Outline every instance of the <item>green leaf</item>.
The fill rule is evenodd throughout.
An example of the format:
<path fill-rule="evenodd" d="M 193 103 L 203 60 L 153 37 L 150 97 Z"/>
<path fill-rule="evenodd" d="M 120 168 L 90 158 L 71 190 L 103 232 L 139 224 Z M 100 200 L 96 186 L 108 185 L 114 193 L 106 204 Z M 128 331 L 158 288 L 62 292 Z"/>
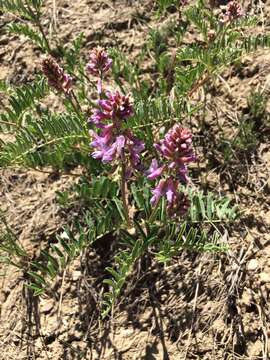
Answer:
<path fill-rule="evenodd" d="M 34 279 L 37 284 L 41 284 L 46 285 L 46 282 L 44 278 L 40 275 L 35 272 L 29 271 L 28 270 L 28 274 Z"/>
<path fill-rule="evenodd" d="M 122 220 L 124 221 L 128 220 L 126 218 L 126 216 L 124 212 L 122 203 L 118 198 L 114 197 L 113 200 L 113 201 L 115 204 L 119 214 Z"/>
<path fill-rule="evenodd" d="M 9 32 L 14 34 L 21 35 L 22 35 L 29 39 L 36 45 L 42 49 L 45 53 L 48 50 L 47 45 L 42 36 L 30 26 L 27 24 L 15 23 L 13 23 L 6 26 Z"/>

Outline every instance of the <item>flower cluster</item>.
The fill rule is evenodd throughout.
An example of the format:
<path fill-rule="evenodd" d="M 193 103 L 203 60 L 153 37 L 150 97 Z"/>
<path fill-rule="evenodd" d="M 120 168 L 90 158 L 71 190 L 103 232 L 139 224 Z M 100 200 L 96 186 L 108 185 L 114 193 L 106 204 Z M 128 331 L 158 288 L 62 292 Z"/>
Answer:
<path fill-rule="evenodd" d="M 42 71 L 47 78 L 50 86 L 54 87 L 57 91 L 62 92 L 68 95 L 69 95 L 72 90 L 73 84 L 73 79 L 70 75 L 65 73 L 63 69 L 58 65 L 54 58 L 50 57 L 46 57 L 42 62 Z"/>
<path fill-rule="evenodd" d="M 167 133 L 164 138 L 160 143 L 154 145 L 157 150 L 166 161 L 163 165 L 159 167 L 157 161 L 153 160 L 151 167 L 151 171 L 147 178 L 154 179 L 158 177 L 169 170 L 173 170 L 179 179 L 186 183 L 188 179 L 187 174 L 187 164 L 191 162 L 195 161 L 195 156 L 193 151 L 191 147 L 192 141 L 192 136 L 191 131 L 185 128 L 182 128 L 179 124 L 175 124 Z"/>
<path fill-rule="evenodd" d="M 91 122 L 100 128 L 104 127 L 104 120 L 108 120 L 112 119 L 115 123 L 115 126 L 119 121 L 119 127 L 122 120 L 126 120 L 130 116 L 133 114 L 133 108 L 129 96 L 122 95 L 117 91 L 113 93 L 109 91 L 105 91 L 105 98 L 97 101 L 98 108 L 94 109 L 92 115 L 89 120 Z"/>
<path fill-rule="evenodd" d="M 154 190 L 152 190 L 153 196 L 150 201 L 154 205 L 158 204 L 160 199 L 165 196 L 167 200 L 167 210 L 170 215 L 181 215 L 185 213 L 189 206 L 188 198 L 182 193 L 178 192 L 179 183 L 186 183 L 188 180 L 187 171 L 187 164 L 196 160 L 192 147 L 192 135 L 190 130 L 183 128 L 178 124 L 175 124 L 167 133 L 164 138 L 160 143 L 154 145 L 157 150 L 161 155 L 163 160 L 161 166 L 156 159 L 153 160 L 147 174 L 149 179 L 152 180 L 163 176 Z"/>
<path fill-rule="evenodd" d="M 225 9 L 226 11 L 222 18 L 222 22 L 224 23 L 228 23 L 238 19 L 244 16 L 244 12 L 241 6 L 237 0 L 231 0 L 227 5 Z"/>
<path fill-rule="evenodd" d="M 105 163 L 121 158 L 122 159 L 126 152 L 128 153 L 130 165 L 131 167 L 129 171 L 133 168 L 137 168 L 140 163 L 140 154 L 144 149 L 144 143 L 133 135 L 130 130 L 122 131 L 118 132 L 116 127 L 113 126 L 113 124 L 109 124 L 109 125 L 102 129 L 101 136 L 94 132 L 89 132 L 92 136 L 93 140 L 90 145 L 96 149 L 92 154 L 93 158 L 100 159 Z"/>
<path fill-rule="evenodd" d="M 144 143 L 133 135 L 131 130 L 123 128 L 125 122 L 133 113 L 133 107 L 128 95 L 123 95 L 118 91 L 113 92 L 107 91 L 101 92 L 98 90 L 100 97 L 97 103 L 97 107 L 93 109 L 92 114 L 89 119 L 89 123 L 94 125 L 99 129 L 99 133 L 92 131 L 89 132 L 92 138 L 91 146 L 96 149 L 92 154 L 93 158 L 100 159 L 105 163 L 120 159 L 123 161 L 128 162 L 127 172 L 127 176 L 131 173 L 133 169 L 138 168 L 140 161 L 140 154 L 144 149 Z M 101 76 L 101 73 L 108 70 L 111 65 L 111 60 L 103 50 L 97 49 L 93 54 L 91 65 L 91 68 L 89 63 L 88 67 L 93 74 Z"/>
<path fill-rule="evenodd" d="M 110 69 L 112 65 L 112 60 L 108 55 L 103 48 L 100 47 L 96 47 L 98 48 L 92 50 L 90 53 L 89 57 L 89 61 L 86 67 L 87 71 L 92 75 L 98 77 L 100 77 Z"/>

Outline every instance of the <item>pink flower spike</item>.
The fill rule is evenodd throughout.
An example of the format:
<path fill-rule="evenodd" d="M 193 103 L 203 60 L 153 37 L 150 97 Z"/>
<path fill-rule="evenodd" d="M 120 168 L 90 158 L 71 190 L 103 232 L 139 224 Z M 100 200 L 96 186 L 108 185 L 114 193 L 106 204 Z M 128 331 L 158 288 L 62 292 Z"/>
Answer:
<path fill-rule="evenodd" d="M 42 65 L 42 70 L 43 74 L 47 77 L 48 81 L 48 84 L 52 87 L 54 87 L 57 91 L 62 92 L 68 95 L 69 95 L 72 90 L 73 84 L 73 79 L 70 75 L 65 73 L 63 69 L 58 65 L 54 58 L 50 57 L 48 57 L 43 60 Z"/>
<path fill-rule="evenodd" d="M 179 124 L 175 124 L 167 133 L 164 138 L 160 143 L 154 145 L 157 151 L 162 155 L 165 160 L 169 161 L 168 168 L 172 170 L 175 169 L 177 173 L 179 171 L 176 169 L 183 169 L 183 165 L 195 161 L 195 156 L 192 147 L 192 135 L 189 129 L 182 128 Z M 186 179 L 186 174 L 181 174 L 180 179 Z M 155 172 L 152 177 L 155 178 Z"/>
<path fill-rule="evenodd" d="M 94 49 L 90 52 L 88 65 L 87 63 L 86 68 L 87 70 L 91 75 L 96 76 L 101 76 L 107 72 L 111 68 L 112 64 L 112 60 L 108 55 L 103 48 L 99 47 L 95 48 L 97 49 Z"/>
<path fill-rule="evenodd" d="M 239 3 L 239 1 L 235 0 L 233 0 L 229 2 L 226 7 L 226 12 L 221 19 L 222 22 L 225 23 L 231 22 L 240 18 L 244 16 L 244 12 Z"/>

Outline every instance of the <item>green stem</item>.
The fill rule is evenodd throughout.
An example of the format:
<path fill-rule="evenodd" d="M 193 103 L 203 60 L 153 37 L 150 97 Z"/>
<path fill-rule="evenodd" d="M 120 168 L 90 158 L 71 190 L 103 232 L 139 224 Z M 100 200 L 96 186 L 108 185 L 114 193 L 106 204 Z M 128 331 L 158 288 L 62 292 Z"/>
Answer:
<path fill-rule="evenodd" d="M 69 96 L 67 97 L 74 110 L 80 119 L 81 119 L 85 122 L 83 124 L 86 131 L 87 133 L 88 131 L 88 129 L 86 119 L 83 112 L 79 102 L 73 90 L 71 92 L 71 96 Z M 73 101 L 73 99 L 75 101 L 75 105 Z"/>
<path fill-rule="evenodd" d="M 39 19 L 37 19 L 36 22 L 36 24 L 40 31 L 42 35 L 43 39 L 44 40 L 46 49 L 47 49 L 48 53 L 51 53 L 51 49 L 49 43 L 49 42 L 44 31 Z"/>
<path fill-rule="evenodd" d="M 160 202 L 160 198 L 159 200 L 154 207 L 149 217 L 148 222 L 151 223 L 154 221 L 155 217 L 159 207 Z"/>
<path fill-rule="evenodd" d="M 79 102 L 73 90 L 72 89 L 71 94 L 76 104 L 77 108 L 82 115 L 83 113 L 83 112 Z"/>
<path fill-rule="evenodd" d="M 126 193 L 127 188 L 126 179 L 126 161 L 125 157 L 124 150 L 122 150 L 121 155 L 121 161 L 122 159 L 121 168 L 121 194 L 123 206 L 124 211 L 128 227 L 132 226 L 131 225 L 131 223 L 129 215 L 129 211 L 127 201 L 127 191 Z"/>
<path fill-rule="evenodd" d="M 27 5 L 27 9 L 29 13 L 36 25 L 40 31 L 42 35 L 43 39 L 45 43 L 46 50 L 50 53 L 51 53 L 51 49 L 49 43 L 49 42 L 44 31 L 40 21 L 40 13 L 37 9 L 37 13 L 35 15 L 35 13 L 29 5 Z"/>
<path fill-rule="evenodd" d="M 73 97 L 72 97 L 69 95 L 66 96 L 66 97 L 71 105 L 75 113 L 81 118 L 81 114 L 77 107 L 76 106 L 73 101 Z"/>

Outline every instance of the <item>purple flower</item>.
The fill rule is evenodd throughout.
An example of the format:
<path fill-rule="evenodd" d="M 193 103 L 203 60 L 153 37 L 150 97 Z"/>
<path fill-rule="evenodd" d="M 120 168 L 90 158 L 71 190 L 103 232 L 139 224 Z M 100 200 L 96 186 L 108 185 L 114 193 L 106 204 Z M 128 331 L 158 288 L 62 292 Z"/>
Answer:
<path fill-rule="evenodd" d="M 108 91 L 104 94 L 106 95 L 106 99 L 99 100 L 98 104 L 108 119 L 116 119 L 123 120 L 127 118 L 133 114 L 133 107 L 130 101 L 130 99 L 128 95 L 121 95 L 119 91 L 117 91 L 113 93 L 109 91 Z"/>
<path fill-rule="evenodd" d="M 178 192 L 178 188 L 179 184 L 177 180 L 174 180 L 170 177 L 166 179 L 161 179 L 155 189 L 152 190 L 153 196 L 150 201 L 153 206 L 157 205 L 161 198 L 162 197 L 166 197 L 167 203 L 166 207 L 168 215 L 173 217 L 182 216 L 186 213 L 190 206 L 190 202 L 186 195 L 181 192 Z"/>
<path fill-rule="evenodd" d="M 90 136 L 92 136 L 93 140 L 90 144 L 90 145 L 96 149 L 92 154 L 92 157 L 98 159 L 102 159 L 103 162 L 103 158 L 108 151 L 110 150 L 111 146 L 110 146 L 113 141 L 113 127 L 110 125 L 108 125 L 102 129 L 102 131 L 101 135 L 99 135 L 93 131 L 90 131 Z"/>
<path fill-rule="evenodd" d="M 111 68 L 112 64 L 112 60 L 108 55 L 104 49 L 100 47 L 96 47 L 98 48 L 94 49 L 90 52 L 88 65 L 87 63 L 86 68 L 87 70 L 91 75 L 96 76 L 100 76 L 105 73 Z"/>
<path fill-rule="evenodd" d="M 91 146 L 98 148 L 99 147 L 108 146 L 112 140 L 113 138 L 112 128 L 109 124 L 108 126 L 104 127 L 103 132 L 102 130 L 101 136 L 92 131 L 90 131 L 90 135 L 92 135 L 94 139 L 91 144 Z"/>
<path fill-rule="evenodd" d="M 99 79 L 97 89 L 99 95 L 99 99 L 97 102 L 97 107 L 92 110 L 92 114 L 89 119 L 90 123 L 95 125 L 100 130 L 99 134 L 91 131 L 92 139 L 91 146 L 95 148 L 95 151 L 91 154 L 94 158 L 103 160 L 101 162 L 110 162 L 121 158 L 122 161 L 125 161 L 126 176 L 130 176 L 134 169 L 138 169 L 141 165 L 140 159 L 140 155 L 145 146 L 143 142 L 134 136 L 132 132 L 128 129 L 122 129 L 123 121 L 133 114 L 133 107 L 131 103 L 129 95 L 123 95 L 118 91 L 113 92 L 109 91 L 103 91 L 102 86 L 101 79 Z M 97 55 L 95 59 L 93 56 L 93 62 L 104 65 L 94 68 L 94 66 L 88 64 L 91 70 L 98 68 L 99 74 L 107 69 L 110 63 L 104 60 L 104 63 L 96 61 Z M 108 124 L 108 120 L 112 121 Z"/>
<path fill-rule="evenodd" d="M 154 145 L 156 149 L 168 162 L 168 169 L 172 170 L 175 169 L 178 175 L 182 181 L 187 182 L 187 169 L 186 164 L 187 164 L 196 160 L 192 147 L 192 136 L 191 131 L 185 128 L 182 128 L 179 124 L 175 124 L 167 133 L 164 139 L 160 141 L 160 143 Z M 152 170 L 152 178 L 159 176 L 159 172 L 164 170 L 158 168 Z M 151 173 L 150 178 L 151 180 Z"/>
<path fill-rule="evenodd" d="M 153 206 L 157 205 L 161 197 L 164 196 L 165 192 L 166 184 L 166 180 L 162 179 L 163 180 L 160 180 L 157 186 L 151 191 L 153 195 L 150 201 Z"/>
<path fill-rule="evenodd" d="M 122 95 L 117 91 L 114 93 L 107 91 L 105 94 L 106 98 L 98 100 L 97 104 L 98 108 L 93 109 L 91 117 L 89 118 L 89 122 L 95 124 L 97 127 L 102 128 L 105 120 L 113 120 L 115 127 L 120 128 L 121 126 L 121 121 L 125 120 L 133 114 L 133 107 L 131 103 L 128 95 Z"/>
<path fill-rule="evenodd" d="M 148 179 L 153 180 L 160 176 L 163 172 L 164 168 L 164 166 L 160 166 L 158 165 L 158 161 L 155 159 L 153 159 L 151 163 L 150 167 L 146 174 Z"/>
<path fill-rule="evenodd" d="M 62 92 L 68 95 L 69 95 L 72 90 L 73 84 L 73 79 L 70 75 L 66 74 L 62 68 L 58 65 L 54 58 L 50 57 L 48 57 L 43 60 L 42 65 L 42 71 L 47 78 L 48 80 L 48 84 L 52 87 L 54 87 L 57 91 Z"/>
<path fill-rule="evenodd" d="M 166 196 L 166 198 L 169 204 L 172 204 L 176 196 L 177 192 L 178 182 L 173 180 L 172 178 L 167 178 L 169 179 L 161 179 L 156 187 L 152 190 L 153 196 L 150 201 L 152 205 L 156 205 L 159 201 L 162 196 Z"/>
<path fill-rule="evenodd" d="M 141 152 L 145 149 L 145 145 L 143 141 L 134 136 L 130 130 L 125 131 L 125 135 L 128 141 L 127 142 L 127 149 L 129 153 L 130 161 L 131 165 L 133 168 L 137 168 L 140 163 L 140 156 Z"/>
<path fill-rule="evenodd" d="M 109 146 L 107 150 L 104 154 L 102 160 L 104 162 L 110 162 L 116 159 L 121 157 L 122 149 L 123 151 L 126 141 L 125 137 L 122 135 L 116 137 L 115 142 L 114 142 Z"/>
<path fill-rule="evenodd" d="M 231 22 L 240 18 L 243 16 L 244 16 L 244 12 L 241 7 L 241 6 L 238 1 L 234 0 L 233 0 L 229 2 L 226 7 L 226 11 L 221 20 L 224 23 Z"/>
<path fill-rule="evenodd" d="M 167 133 L 164 138 L 159 143 L 154 145 L 156 149 L 162 156 L 161 163 L 160 165 L 156 159 L 153 160 L 149 169 L 146 174 L 149 180 L 153 180 L 161 176 L 167 176 L 164 178 L 160 179 L 156 187 L 152 191 L 153 195 L 150 201 L 153 206 L 157 205 L 161 197 L 165 197 L 167 201 L 166 209 L 169 216 L 181 216 L 186 212 L 189 207 L 189 200 L 184 194 L 178 191 L 180 181 L 186 183 L 188 180 L 187 171 L 188 173 L 187 164 L 195 160 L 195 156 L 192 147 L 192 136 L 191 131 L 182 127 L 178 124 L 175 124 Z"/>
<path fill-rule="evenodd" d="M 89 123 L 93 123 L 94 124 L 99 128 L 104 128 L 105 124 L 104 125 L 103 121 L 108 119 L 105 113 L 100 109 L 94 109 L 93 108 L 91 117 L 89 119 Z"/>
<path fill-rule="evenodd" d="M 96 149 L 92 154 L 93 158 L 100 159 L 104 162 L 110 162 L 115 160 L 121 157 L 121 152 L 126 150 L 126 156 L 129 161 L 132 168 L 136 168 L 140 161 L 140 154 L 144 148 L 144 143 L 135 137 L 129 130 L 123 133 L 117 132 L 113 124 L 109 124 L 102 129 L 100 135 L 92 131 L 90 134 L 92 136 L 93 140 L 90 145 Z"/>

